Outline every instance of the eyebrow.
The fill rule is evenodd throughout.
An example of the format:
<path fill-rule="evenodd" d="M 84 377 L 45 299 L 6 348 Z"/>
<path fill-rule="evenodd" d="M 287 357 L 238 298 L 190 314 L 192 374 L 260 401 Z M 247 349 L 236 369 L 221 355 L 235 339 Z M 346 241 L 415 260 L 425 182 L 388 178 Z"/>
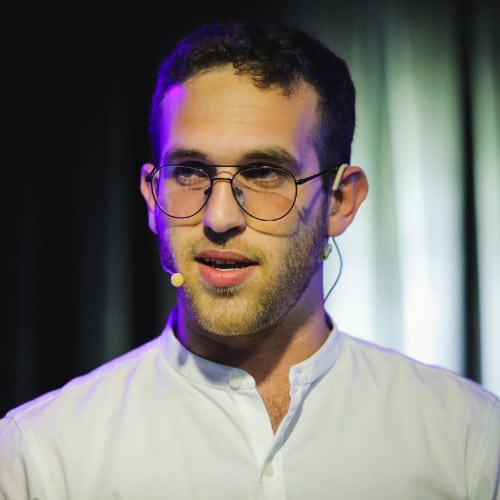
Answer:
<path fill-rule="evenodd" d="M 294 169 L 300 169 L 300 162 L 291 154 L 283 148 L 267 148 L 263 149 L 258 149 L 249 151 L 242 155 L 239 161 L 233 166 L 243 165 L 254 162 L 265 162 L 276 163 L 282 166 Z M 198 160 L 203 161 L 209 164 L 213 162 L 209 159 L 208 155 L 200 150 L 192 148 L 174 148 L 166 153 L 162 161 L 162 165 L 190 160 Z"/>
<path fill-rule="evenodd" d="M 171 163 L 175 163 L 185 161 L 189 159 L 208 161 L 208 156 L 199 150 L 188 148 L 174 148 L 174 149 L 167 151 L 162 160 L 163 165 Z"/>

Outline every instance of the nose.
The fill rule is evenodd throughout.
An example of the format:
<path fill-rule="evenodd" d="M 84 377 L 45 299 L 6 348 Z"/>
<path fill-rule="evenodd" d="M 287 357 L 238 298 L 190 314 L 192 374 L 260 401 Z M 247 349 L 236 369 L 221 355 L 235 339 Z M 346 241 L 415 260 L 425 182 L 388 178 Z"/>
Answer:
<path fill-rule="evenodd" d="M 204 216 L 204 224 L 215 232 L 222 233 L 236 229 L 240 230 L 244 228 L 246 223 L 246 218 L 243 211 L 236 201 L 232 189 L 230 178 L 222 177 L 217 177 L 213 179 L 212 190 L 205 209 Z"/>

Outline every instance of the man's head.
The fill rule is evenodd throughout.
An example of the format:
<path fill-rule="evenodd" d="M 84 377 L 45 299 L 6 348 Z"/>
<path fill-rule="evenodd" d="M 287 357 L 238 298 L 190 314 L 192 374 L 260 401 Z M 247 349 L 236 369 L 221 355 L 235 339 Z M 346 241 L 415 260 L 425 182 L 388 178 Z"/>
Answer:
<path fill-rule="evenodd" d="M 314 319 L 323 322 L 322 248 L 326 238 L 339 234 L 349 225 L 366 194 L 367 184 L 361 168 L 351 166 L 345 170 L 339 189 L 333 194 L 331 180 L 321 174 L 330 167 L 349 162 L 354 123 L 354 89 L 345 63 L 318 42 L 302 32 L 280 27 L 269 28 L 254 22 L 234 22 L 202 28 L 182 41 L 160 69 L 151 112 L 151 130 L 157 165 L 143 165 L 140 189 L 147 203 L 150 228 L 157 234 L 163 267 L 170 273 L 178 271 L 185 276 L 185 284 L 178 292 L 182 325 L 190 325 L 184 330 L 202 332 L 197 338 L 209 335 L 238 337 L 280 331 L 291 332 Z"/>
<path fill-rule="evenodd" d="M 160 162 L 159 125 L 161 121 L 161 103 L 165 93 L 172 85 L 184 82 L 195 74 L 230 64 L 238 74 L 249 75 L 258 88 L 279 88 L 286 94 L 293 93 L 301 81 L 311 85 L 318 95 L 316 147 L 321 169 L 339 165 L 350 162 L 351 148 L 355 123 L 355 90 L 346 63 L 319 41 L 303 31 L 287 27 L 268 25 L 256 20 L 245 20 L 214 24 L 203 27 L 183 39 L 160 68 L 150 114 L 150 126 L 151 140 L 156 162 Z M 331 186 L 332 178 L 325 175 L 325 186 Z"/>

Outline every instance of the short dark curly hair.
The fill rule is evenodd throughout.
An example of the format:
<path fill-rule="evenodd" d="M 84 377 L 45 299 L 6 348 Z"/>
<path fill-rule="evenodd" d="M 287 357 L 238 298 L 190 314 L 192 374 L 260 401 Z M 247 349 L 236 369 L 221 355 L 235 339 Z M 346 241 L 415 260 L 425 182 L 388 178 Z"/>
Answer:
<path fill-rule="evenodd" d="M 150 114 L 150 137 L 155 159 L 159 161 L 159 123 L 161 119 L 161 102 L 165 94 L 171 86 L 184 82 L 197 73 L 230 64 L 238 74 L 250 75 L 257 87 L 262 88 L 279 87 L 286 94 L 291 94 L 300 82 L 307 82 L 318 92 L 318 130 L 316 146 L 321 169 L 350 162 L 351 148 L 355 123 L 355 89 L 346 62 L 317 39 L 299 29 L 271 24 L 255 19 L 247 19 L 215 23 L 199 28 L 180 41 L 166 60 L 159 67 Z"/>

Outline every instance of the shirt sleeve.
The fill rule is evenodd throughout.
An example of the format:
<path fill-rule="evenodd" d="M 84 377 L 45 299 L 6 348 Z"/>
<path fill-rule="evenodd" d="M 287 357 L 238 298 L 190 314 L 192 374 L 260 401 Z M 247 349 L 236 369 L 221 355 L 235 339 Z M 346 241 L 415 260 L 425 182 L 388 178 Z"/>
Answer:
<path fill-rule="evenodd" d="M 478 459 L 476 470 L 472 473 L 472 477 L 471 500 L 500 500 L 500 400 L 497 398 L 493 407 L 492 416 L 490 424 L 483 429 L 484 445 Z"/>
<path fill-rule="evenodd" d="M 35 461 L 25 440 L 20 429 L 12 418 L 6 417 L 0 420 L 0 500 L 48 500 L 42 481 L 37 469 Z"/>

